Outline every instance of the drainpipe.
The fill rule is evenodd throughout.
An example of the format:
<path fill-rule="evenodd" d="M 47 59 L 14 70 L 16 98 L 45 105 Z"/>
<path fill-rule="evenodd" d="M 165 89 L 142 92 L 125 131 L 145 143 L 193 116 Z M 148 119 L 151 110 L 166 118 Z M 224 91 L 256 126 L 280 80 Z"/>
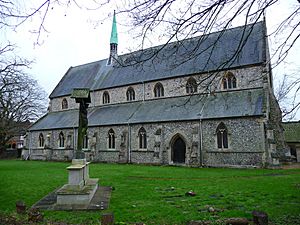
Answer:
<path fill-rule="evenodd" d="M 199 147 L 200 161 L 200 165 L 202 168 L 203 164 L 203 151 L 202 153 L 203 146 L 202 141 L 203 137 L 202 126 L 202 120 L 200 116 L 199 123 Z"/>
<path fill-rule="evenodd" d="M 29 151 L 29 159 L 31 156 L 31 148 L 32 138 L 32 134 L 29 130 L 29 147 L 28 145 Z"/>
<path fill-rule="evenodd" d="M 128 125 L 128 163 L 131 163 L 131 128 L 129 122 Z"/>
<path fill-rule="evenodd" d="M 206 104 L 208 99 L 206 99 L 205 100 L 200 111 L 199 116 L 200 117 L 199 122 L 199 146 L 200 162 L 200 166 L 203 166 L 203 136 L 202 121 L 202 113 L 204 108 Z M 205 97 L 207 98 L 207 96 Z"/>

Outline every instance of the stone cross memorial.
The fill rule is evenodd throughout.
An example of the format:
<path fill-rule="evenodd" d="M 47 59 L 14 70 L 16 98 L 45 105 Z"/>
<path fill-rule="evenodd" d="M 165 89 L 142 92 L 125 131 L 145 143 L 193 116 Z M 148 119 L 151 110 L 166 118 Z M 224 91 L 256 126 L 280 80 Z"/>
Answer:
<path fill-rule="evenodd" d="M 75 98 L 76 103 L 79 103 L 79 121 L 78 126 L 77 145 L 72 162 L 72 165 L 66 168 L 69 172 L 68 184 L 65 185 L 57 191 L 57 198 L 56 209 L 87 209 L 94 195 L 98 188 L 98 179 L 93 179 L 89 178 L 89 164 L 86 160 L 84 152 L 82 151 L 85 138 L 87 134 L 88 124 L 87 109 L 90 102 L 90 89 L 74 89 L 71 98 Z"/>
<path fill-rule="evenodd" d="M 73 89 L 72 93 L 71 98 L 75 98 L 76 103 L 79 103 L 79 118 L 78 127 L 77 144 L 77 148 L 75 152 L 75 159 L 84 159 L 85 157 L 84 153 L 82 151 L 84 139 L 87 134 L 88 124 L 87 113 L 87 109 L 90 102 L 91 102 L 90 97 L 89 89 Z"/>

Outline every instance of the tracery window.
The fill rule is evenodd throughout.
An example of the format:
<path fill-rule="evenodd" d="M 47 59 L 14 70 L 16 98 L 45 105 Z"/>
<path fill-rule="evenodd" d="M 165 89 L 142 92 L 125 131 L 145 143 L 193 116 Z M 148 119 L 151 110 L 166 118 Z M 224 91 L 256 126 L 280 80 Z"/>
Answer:
<path fill-rule="evenodd" d="M 65 138 L 63 132 L 60 132 L 59 137 L 59 147 L 61 148 L 65 147 Z"/>
<path fill-rule="evenodd" d="M 191 77 L 192 78 L 189 78 L 186 84 L 186 93 L 190 94 L 192 93 L 196 93 L 197 91 L 197 83 L 195 79 Z"/>
<path fill-rule="evenodd" d="M 224 123 L 222 121 L 218 126 L 216 131 L 217 137 L 217 147 L 220 149 L 227 149 L 228 147 L 228 132 L 226 127 Z"/>
<path fill-rule="evenodd" d="M 65 97 L 62 101 L 62 109 L 68 109 L 68 102 Z"/>
<path fill-rule="evenodd" d="M 146 149 L 147 147 L 147 140 L 146 131 L 143 127 L 141 128 L 140 128 L 138 136 L 139 136 L 139 148 L 142 149 Z"/>
<path fill-rule="evenodd" d="M 154 96 L 157 97 L 163 97 L 164 95 L 164 89 L 162 84 L 161 83 L 157 83 L 154 87 Z"/>
<path fill-rule="evenodd" d="M 226 89 L 224 90 L 229 89 L 236 88 L 237 86 L 237 82 L 236 78 L 233 73 L 229 72 L 227 72 L 224 76 L 222 80 L 222 85 L 223 89 Z"/>
<path fill-rule="evenodd" d="M 110 97 L 108 92 L 106 90 L 103 94 L 103 104 L 107 104 L 110 103 Z"/>
<path fill-rule="evenodd" d="M 39 147 L 44 147 L 44 137 L 42 133 L 40 133 L 39 136 Z"/>
<path fill-rule="evenodd" d="M 127 101 L 131 101 L 135 100 L 135 92 L 133 88 L 131 87 L 129 87 L 126 93 L 127 99 Z"/>
<path fill-rule="evenodd" d="M 115 149 L 115 133 L 113 129 L 110 129 L 108 133 L 108 148 L 111 149 Z"/>

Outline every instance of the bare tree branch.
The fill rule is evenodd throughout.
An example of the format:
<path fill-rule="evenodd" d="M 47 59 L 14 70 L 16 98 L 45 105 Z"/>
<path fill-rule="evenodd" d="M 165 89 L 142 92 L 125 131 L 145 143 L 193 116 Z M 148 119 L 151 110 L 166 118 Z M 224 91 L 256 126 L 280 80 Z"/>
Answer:
<path fill-rule="evenodd" d="M 0 49 L 1 54 L 0 55 L 0 153 L 5 149 L 5 145 L 10 138 L 15 134 L 19 125 L 27 121 L 33 121 L 40 117 L 45 111 L 45 106 L 47 105 L 46 98 L 46 94 L 39 86 L 36 81 L 24 72 L 24 69 L 29 67 L 31 62 L 25 59 L 15 57 L 11 58 L 9 54 L 13 52 L 14 48 L 9 44 Z"/>
<path fill-rule="evenodd" d="M 279 0 L 202 0 L 198 1 L 194 0 L 188 0 L 184 1 L 176 0 L 119 0 L 114 3 L 118 10 L 118 14 L 122 14 L 127 18 L 126 22 L 136 33 L 135 39 L 141 41 L 135 46 L 139 49 L 144 49 L 161 39 L 163 44 L 156 48 L 149 50 L 141 51 L 136 54 L 132 55 L 129 61 L 124 62 L 121 58 L 117 59 L 121 66 L 126 66 L 139 65 L 148 60 L 154 63 L 156 59 L 162 52 L 163 48 L 168 48 L 173 41 L 178 41 L 177 50 L 185 47 L 182 40 L 202 35 L 195 47 L 183 57 L 181 61 L 177 61 L 173 66 L 176 67 L 201 54 L 214 51 L 216 42 L 223 36 L 225 31 L 234 26 L 252 24 L 263 19 L 268 11 L 273 8 L 278 7 Z M 15 28 L 22 25 L 30 19 L 38 21 L 38 27 L 34 27 L 33 29 L 37 36 L 36 43 L 41 44 L 41 34 L 47 31 L 46 23 L 50 10 L 56 7 L 68 9 L 73 6 L 81 9 L 92 10 L 101 10 L 108 5 L 112 4 L 110 0 L 92 0 L 88 1 L 76 0 L 45 0 L 32 6 L 26 4 L 22 5 L 17 1 L 7 0 L 0 0 L 0 29 L 7 27 Z M 279 22 L 277 26 L 270 31 L 269 37 L 280 38 L 279 42 L 272 51 L 271 56 L 272 64 L 273 68 L 285 61 L 287 56 L 299 41 L 300 31 L 300 6 L 299 1 L 295 1 L 288 15 Z M 217 70 L 221 70 L 229 66 L 237 58 L 244 47 L 252 31 L 243 31 L 239 44 L 229 59 L 216 65 Z M 201 86 L 207 85 L 208 90 L 215 79 L 219 79 L 219 74 L 215 72 L 199 81 L 198 85 Z M 219 32 L 216 40 L 204 49 L 199 50 L 206 40 L 207 35 L 212 32 Z M 286 77 L 290 84 L 288 88 L 289 93 L 299 90 L 300 84 L 289 76 Z M 7 49 L 0 49 L 0 53 L 8 50 L 13 46 L 7 46 Z M 292 105 L 297 106 L 298 98 L 293 98 L 294 104 Z M 297 107 L 289 107 L 293 111 L 297 110 Z M 211 61 L 211 57 L 208 57 L 207 64 Z M 2 68 L 6 71 L 12 67 Z M 176 48 L 171 52 L 176 54 Z M 291 115 L 291 113 L 286 113 L 286 115 Z"/>

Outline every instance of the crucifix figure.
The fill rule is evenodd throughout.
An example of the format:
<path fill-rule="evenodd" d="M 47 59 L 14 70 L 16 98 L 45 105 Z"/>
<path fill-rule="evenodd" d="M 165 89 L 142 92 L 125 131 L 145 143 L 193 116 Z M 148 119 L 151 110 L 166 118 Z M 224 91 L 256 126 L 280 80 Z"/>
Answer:
<path fill-rule="evenodd" d="M 77 144 L 77 148 L 75 152 L 75 159 L 84 159 L 85 155 L 83 151 L 82 152 L 84 139 L 86 137 L 87 133 L 88 126 L 87 109 L 90 102 L 91 102 L 90 97 L 90 90 L 85 88 L 76 88 L 75 90 L 74 88 L 72 93 L 71 98 L 75 98 L 76 103 L 79 103 L 79 118 L 78 127 Z"/>

